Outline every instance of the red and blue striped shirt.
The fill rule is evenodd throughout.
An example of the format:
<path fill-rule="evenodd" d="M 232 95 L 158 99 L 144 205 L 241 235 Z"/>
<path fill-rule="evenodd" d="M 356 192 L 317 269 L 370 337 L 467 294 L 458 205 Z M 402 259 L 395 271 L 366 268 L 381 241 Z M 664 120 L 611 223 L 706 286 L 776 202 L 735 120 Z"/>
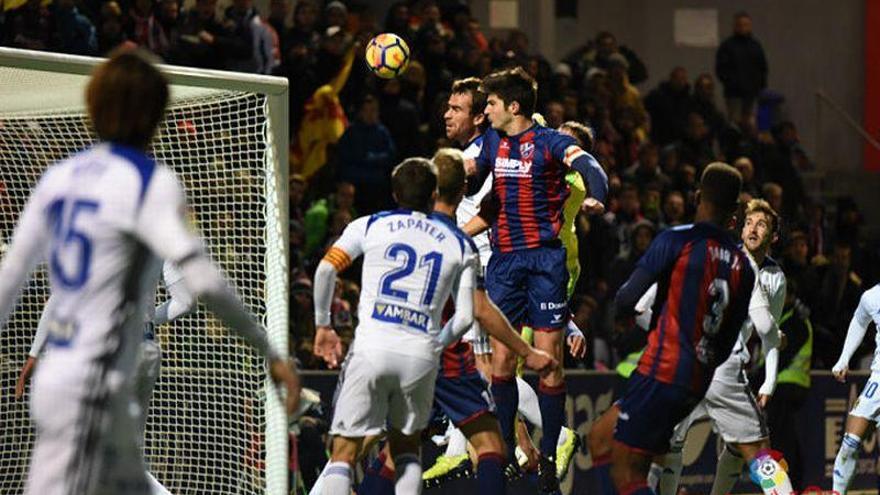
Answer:
<path fill-rule="evenodd" d="M 755 275 L 745 254 L 725 231 L 712 224 L 699 223 L 670 229 L 658 236 L 640 260 L 634 273 L 618 293 L 617 302 L 618 310 L 627 306 L 629 301 L 638 296 L 654 282 L 658 282 L 658 291 L 654 309 L 655 321 L 649 334 L 647 346 L 638 364 L 637 372 L 660 382 L 679 385 L 699 394 L 705 393 L 716 367 L 729 356 L 741 327 L 747 317 L 749 303 L 755 280 Z"/>
<path fill-rule="evenodd" d="M 495 251 L 506 252 L 535 248 L 549 242 L 556 242 L 563 223 L 563 207 L 570 190 L 564 178 L 571 165 L 577 161 L 578 169 L 587 168 L 587 154 L 579 148 L 572 137 L 538 125 L 534 125 L 519 135 L 503 136 L 493 129 L 489 129 L 484 135 L 481 153 L 475 160 L 477 167 L 477 183 L 482 184 L 489 173 L 493 174 L 492 200 L 497 212 L 493 222 L 490 240 Z M 589 175 L 597 183 L 595 195 L 604 200 L 604 192 L 607 188 L 607 178 L 596 164 Z"/>

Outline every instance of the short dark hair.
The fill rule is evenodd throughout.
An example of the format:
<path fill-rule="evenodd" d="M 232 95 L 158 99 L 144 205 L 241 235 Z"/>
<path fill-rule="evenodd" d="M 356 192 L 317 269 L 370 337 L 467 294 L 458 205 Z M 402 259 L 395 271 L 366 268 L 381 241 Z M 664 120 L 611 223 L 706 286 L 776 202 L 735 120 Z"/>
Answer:
<path fill-rule="evenodd" d="M 519 114 L 529 118 L 535 112 L 537 96 L 537 82 L 520 66 L 515 68 L 494 72 L 483 79 L 479 89 L 487 95 L 494 94 L 500 98 L 506 106 L 515 101 L 520 106 Z"/>
<path fill-rule="evenodd" d="M 147 148 L 164 116 L 169 96 L 168 81 L 152 62 L 152 56 L 140 50 L 121 49 L 113 52 L 108 60 L 97 67 L 93 73 L 86 90 L 86 99 L 89 117 L 100 140 L 126 145 L 141 149 Z"/>
<path fill-rule="evenodd" d="M 736 20 L 742 18 L 747 18 L 751 19 L 751 16 L 747 11 L 743 10 L 739 10 L 741 11 L 737 11 L 734 15 L 734 19 Z"/>
<path fill-rule="evenodd" d="M 452 89 L 452 94 L 469 94 L 472 99 L 470 114 L 472 118 L 483 113 L 486 105 L 486 94 L 480 90 L 482 82 L 479 78 L 473 77 L 460 79 L 453 82 Z"/>
<path fill-rule="evenodd" d="M 438 183 L 437 189 L 439 199 L 448 204 L 454 205 L 460 201 L 465 189 L 466 183 L 466 175 L 464 167 L 464 155 L 460 150 L 452 148 L 441 148 L 435 154 L 432 160 L 437 169 Z"/>
<path fill-rule="evenodd" d="M 392 173 L 392 191 L 399 206 L 417 211 L 430 212 L 433 208 L 433 195 L 437 186 L 437 175 L 436 168 L 432 162 L 424 158 L 408 158 L 395 167 Z"/>
<path fill-rule="evenodd" d="M 734 213 L 737 209 L 742 183 L 742 176 L 734 167 L 722 162 L 713 162 L 706 167 L 702 174 L 699 188 L 702 199 L 710 203 L 716 208 L 718 213 L 728 215 Z"/>
<path fill-rule="evenodd" d="M 586 151 L 590 152 L 593 150 L 594 142 L 594 135 L 592 130 L 588 126 L 576 121 L 566 121 L 560 125 L 559 130 L 568 129 L 574 136 L 580 147 Z"/>

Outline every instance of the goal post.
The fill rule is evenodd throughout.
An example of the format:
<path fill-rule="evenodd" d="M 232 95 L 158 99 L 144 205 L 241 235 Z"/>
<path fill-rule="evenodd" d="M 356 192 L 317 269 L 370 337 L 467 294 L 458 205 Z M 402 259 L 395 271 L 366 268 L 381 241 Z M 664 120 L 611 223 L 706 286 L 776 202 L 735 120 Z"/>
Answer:
<path fill-rule="evenodd" d="M 248 308 L 264 323 L 272 347 L 286 355 L 288 347 L 288 85 L 283 78 L 161 65 L 171 85 L 171 101 L 150 153 L 174 170 L 183 185 L 190 212 L 213 260 L 220 266 Z M 156 331 L 163 352 L 162 369 L 151 401 L 144 450 L 150 471 L 172 493 L 288 495 L 288 426 L 283 406 L 266 374 L 265 362 L 200 306 L 195 312 Z M 4 250 L 29 194 L 47 167 L 96 142 L 84 108 L 85 87 L 94 68 L 104 59 L 0 48 L 0 250 Z M 45 271 L 41 268 L 28 284 L 0 339 L 0 493 L 22 493 L 35 437 L 28 413 L 28 400 L 14 401 L 13 392 L 49 291 Z"/>

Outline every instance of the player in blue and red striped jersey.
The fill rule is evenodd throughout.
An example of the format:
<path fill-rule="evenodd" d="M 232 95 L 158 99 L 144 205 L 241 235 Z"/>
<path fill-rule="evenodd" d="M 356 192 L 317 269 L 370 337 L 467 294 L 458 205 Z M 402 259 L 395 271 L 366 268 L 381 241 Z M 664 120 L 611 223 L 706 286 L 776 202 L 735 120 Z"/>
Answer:
<path fill-rule="evenodd" d="M 622 495 L 654 493 L 645 485 L 652 457 L 667 452 L 675 426 L 691 412 L 705 394 L 716 367 L 728 357 L 748 313 L 748 307 L 756 276 L 746 256 L 726 229 L 736 209 L 742 180 L 737 171 L 724 163 L 712 163 L 703 172 L 697 198 L 697 210 L 694 224 L 669 229 L 656 238 L 616 297 L 615 304 L 618 319 L 631 317 L 638 300 L 653 283 L 659 284 L 654 310 L 655 315 L 647 346 L 621 400 L 616 405 L 617 420 L 611 452 L 611 476 L 616 492 Z M 610 431 L 598 432 L 594 430 L 592 434 L 604 434 L 604 444 L 610 443 Z"/>
<path fill-rule="evenodd" d="M 492 226 L 491 242 L 493 253 L 487 268 L 486 286 L 489 296 L 515 326 L 527 325 L 535 329 L 535 346 L 548 352 L 561 362 L 563 351 L 563 333 L 568 321 L 566 252 L 558 237 L 564 222 L 562 209 L 570 191 L 564 176 L 572 169 L 580 173 L 589 187 L 592 196 L 585 201 L 584 208 L 601 213 L 607 189 L 607 177 L 596 161 L 577 145 L 573 137 L 536 124 L 532 120 L 537 92 L 536 82 L 521 67 L 491 74 L 482 80 L 481 90 L 487 95 L 486 115 L 492 127 L 484 134 L 483 146 L 470 171 L 476 176 L 473 185 L 478 188 L 491 173 L 498 214 Z M 543 435 L 539 449 L 545 454 L 538 465 L 541 491 L 553 493 L 558 491 L 554 453 L 564 418 L 565 390 L 564 376 L 561 368 L 540 379 L 539 392 Z M 506 347 L 493 345 L 493 367 L 492 390 L 497 406 L 499 420 L 510 452 L 515 448 L 514 427 L 518 396 L 515 379 L 515 356 Z"/>

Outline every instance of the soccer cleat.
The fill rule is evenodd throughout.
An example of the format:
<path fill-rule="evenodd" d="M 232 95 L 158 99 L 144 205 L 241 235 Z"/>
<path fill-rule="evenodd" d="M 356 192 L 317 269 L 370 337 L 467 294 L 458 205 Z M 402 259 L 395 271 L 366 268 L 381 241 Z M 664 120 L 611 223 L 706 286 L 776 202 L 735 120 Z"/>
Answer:
<path fill-rule="evenodd" d="M 504 469 L 504 475 L 508 482 L 511 482 L 519 479 L 524 476 L 524 472 L 516 462 L 508 462 Z"/>
<path fill-rule="evenodd" d="M 558 480 L 562 480 L 565 477 L 573 459 L 574 455 L 582 446 L 582 441 L 579 435 L 574 431 L 566 427 L 562 427 L 566 435 L 566 440 L 561 445 L 557 446 L 556 453 L 556 468 Z"/>
<path fill-rule="evenodd" d="M 435 463 L 431 468 L 424 472 L 422 478 L 424 487 L 429 488 L 438 486 L 448 480 L 452 479 L 470 477 L 472 474 L 472 468 L 469 456 L 465 453 L 457 456 L 450 456 L 442 455 L 438 457 Z"/>
<path fill-rule="evenodd" d="M 541 494 L 555 494 L 559 492 L 560 488 L 559 480 L 556 475 L 556 462 L 554 458 L 556 456 L 548 457 L 542 454 L 539 461 L 538 468 L 538 486 Z"/>

